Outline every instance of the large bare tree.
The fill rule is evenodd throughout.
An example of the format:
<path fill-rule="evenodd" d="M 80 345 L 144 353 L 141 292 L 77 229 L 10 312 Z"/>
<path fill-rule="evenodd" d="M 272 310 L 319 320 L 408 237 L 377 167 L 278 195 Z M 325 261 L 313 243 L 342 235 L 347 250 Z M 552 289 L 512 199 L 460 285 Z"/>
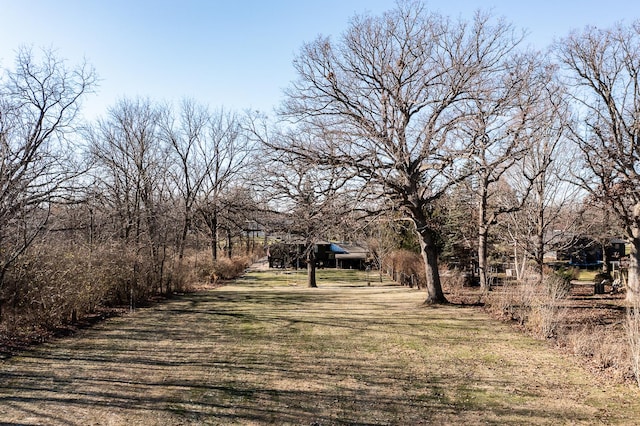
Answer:
<path fill-rule="evenodd" d="M 324 36 L 304 45 L 294 62 L 298 77 L 288 90 L 283 112 L 285 116 L 304 121 L 334 135 L 324 144 L 297 147 L 298 151 L 325 163 L 347 165 L 371 185 L 382 191 L 391 206 L 401 212 L 413 223 L 419 239 L 427 277 L 427 303 L 446 303 L 440 282 L 436 243 L 437 230 L 432 220 L 433 204 L 450 186 L 462 179 L 461 160 L 469 156 L 470 141 L 459 139 L 453 130 L 470 115 L 468 109 L 475 88 L 503 66 L 503 58 L 513 51 L 521 39 L 508 24 L 478 12 L 471 21 L 454 21 L 434 13 L 427 12 L 421 2 L 399 2 L 396 8 L 380 16 L 356 16 L 347 30 L 337 42 Z"/>
<path fill-rule="evenodd" d="M 0 82 L 0 289 L 5 274 L 11 265 L 45 228 L 51 207 L 81 170 L 74 160 L 74 151 L 69 138 L 79 124 L 78 115 L 82 98 L 93 90 L 96 80 L 95 71 L 85 63 L 71 68 L 51 50 L 45 50 L 38 54 L 27 48 L 22 48 L 17 53 L 14 69 L 6 71 Z"/>
<path fill-rule="evenodd" d="M 627 300 L 637 300 L 640 296 L 640 83 L 640 20 L 630 25 L 619 25 L 606 29 L 590 27 L 572 34 L 557 44 L 557 53 L 569 76 L 568 82 L 576 103 L 576 121 L 572 129 L 572 137 L 581 151 L 584 167 L 576 176 L 584 189 L 590 192 L 593 197 L 609 207 L 621 222 L 627 239 L 631 244 L 631 250 L 627 296 Z"/>

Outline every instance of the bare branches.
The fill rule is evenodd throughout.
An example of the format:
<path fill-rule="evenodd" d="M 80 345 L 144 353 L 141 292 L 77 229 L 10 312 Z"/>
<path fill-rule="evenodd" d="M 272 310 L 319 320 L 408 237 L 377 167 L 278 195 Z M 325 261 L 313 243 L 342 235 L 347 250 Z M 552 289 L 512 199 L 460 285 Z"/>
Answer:
<path fill-rule="evenodd" d="M 571 128 L 571 136 L 580 149 L 587 173 L 579 173 L 576 178 L 593 197 L 607 205 L 624 225 L 628 239 L 633 245 L 628 298 L 635 299 L 640 292 L 640 219 L 636 213 L 640 204 L 640 93 L 638 79 L 640 68 L 640 24 L 636 23 L 627 27 L 620 25 L 607 29 L 586 28 L 583 32 L 575 32 L 555 46 L 558 56 L 568 73 L 568 80 L 574 99 L 581 105 L 577 112 L 580 117 Z"/>
<path fill-rule="evenodd" d="M 30 244 L 41 231 L 48 218 L 47 212 L 65 184 L 78 175 L 78 171 L 74 166 L 73 155 L 65 144 L 65 138 L 74 129 L 81 98 L 92 91 L 96 81 L 95 71 L 85 63 L 71 69 L 51 51 L 43 51 L 40 56 L 36 55 L 30 49 L 24 48 L 18 52 L 14 70 L 8 70 L 0 88 L 0 221 L 0 243 L 2 247 L 0 259 L 0 283 L 7 268 Z M 11 234 L 18 229 L 22 238 L 16 238 Z"/>
<path fill-rule="evenodd" d="M 437 14 L 427 12 L 420 2 L 400 2 L 396 8 L 379 17 L 357 16 L 338 42 L 323 37 L 304 45 L 294 64 L 299 76 L 287 93 L 287 99 L 282 111 L 284 116 L 316 129 L 316 134 L 332 135 L 331 142 L 307 147 L 305 158 L 310 150 L 325 159 L 324 164 L 337 164 L 356 173 L 362 181 L 382 190 L 389 204 L 402 211 L 414 222 L 424 244 L 423 249 L 428 255 L 427 263 L 430 301 L 443 301 L 437 271 L 434 242 L 435 230 L 428 225 L 431 206 L 448 188 L 466 178 L 463 160 L 471 155 L 472 141 L 456 131 L 474 115 L 472 102 L 481 87 L 505 69 L 504 58 L 510 55 L 521 39 L 507 22 L 493 20 L 487 15 L 478 13 L 471 22 L 450 20 Z"/>

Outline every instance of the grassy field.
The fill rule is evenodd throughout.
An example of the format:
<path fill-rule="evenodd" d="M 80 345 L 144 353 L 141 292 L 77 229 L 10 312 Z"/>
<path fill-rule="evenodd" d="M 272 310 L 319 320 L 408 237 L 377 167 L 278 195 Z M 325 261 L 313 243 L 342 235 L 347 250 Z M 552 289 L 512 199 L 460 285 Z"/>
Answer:
<path fill-rule="evenodd" d="M 85 425 L 287 424 L 304 425 L 532 424 L 632 424 L 640 418 L 640 392 L 631 386 L 610 386 L 600 383 L 573 359 L 563 357 L 540 342 L 527 338 L 504 324 L 490 320 L 478 309 L 453 306 L 423 308 L 424 292 L 378 282 L 377 275 L 360 272 L 322 270 L 318 276 L 319 289 L 306 289 L 304 273 L 252 272 L 232 285 L 181 297 L 158 306 L 106 321 L 71 338 L 61 339 L 0 363 L 0 424 Z"/>

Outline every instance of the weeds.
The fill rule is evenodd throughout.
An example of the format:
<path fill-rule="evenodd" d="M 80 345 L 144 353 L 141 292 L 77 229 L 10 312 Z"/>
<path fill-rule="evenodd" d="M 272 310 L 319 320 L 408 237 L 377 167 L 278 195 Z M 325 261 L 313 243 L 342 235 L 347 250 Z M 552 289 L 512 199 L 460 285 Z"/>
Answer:
<path fill-rule="evenodd" d="M 502 317 L 515 321 L 524 326 L 537 337 L 545 339 L 555 337 L 557 329 L 566 314 L 566 309 L 562 302 L 570 292 L 570 283 L 565 277 L 555 274 L 546 274 L 541 284 L 535 279 L 531 278 L 521 283 L 517 282 L 504 284 L 501 291 L 494 291 L 488 297 L 488 308 Z"/>

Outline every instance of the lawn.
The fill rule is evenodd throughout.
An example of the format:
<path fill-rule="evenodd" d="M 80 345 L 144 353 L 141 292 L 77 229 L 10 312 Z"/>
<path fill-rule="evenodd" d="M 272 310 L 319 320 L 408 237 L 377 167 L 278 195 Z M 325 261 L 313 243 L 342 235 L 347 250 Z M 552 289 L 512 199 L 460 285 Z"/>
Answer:
<path fill-rule="evenodd" d="M 230 424 L 361 425 L 474 424 L 630 424 L 640 417 L 640 392 L 632 386 L 602 384 L 572 359 L 554 351 L 542 342 L 524 336 L 505 324 L 491 320 L 478 309 L 458 306 L 423 307 L 424 292 L 379 282 L 378 275 L 355 271 L 320 270 L 317 289 L 306 289 L 304 272 L 254 271 L 236 282 L 213 290 L 183 296 L 151 308 L 106 321 L 69 338 L 57 340 L 0 363 L 0 423 L 16 424 L 79 425 L 95 424 L 124 425 Z"/>

